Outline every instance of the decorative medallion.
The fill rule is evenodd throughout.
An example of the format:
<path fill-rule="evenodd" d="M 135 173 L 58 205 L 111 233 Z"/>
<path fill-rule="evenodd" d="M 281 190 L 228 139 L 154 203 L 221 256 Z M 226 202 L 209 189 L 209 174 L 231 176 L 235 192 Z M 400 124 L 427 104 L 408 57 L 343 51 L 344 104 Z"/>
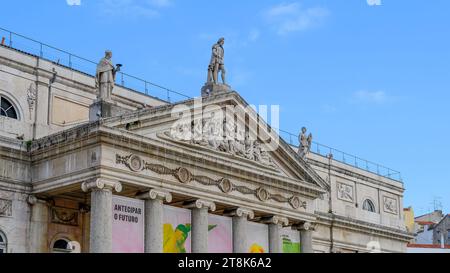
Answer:
<path fill-rule="evenodd" d="M 132 171 L 137 172 L 141 171 L 144 165 L 142 160 L 139 156 L 135 155 L 133 155 L 129 158 L 128 163 L 129 161 L 129 167 Z"/>
<path fill-rule="evenodd" d="M 181 167 L 176 170 L 174 175 L 181 183 L 185 184 L 189 183 L 192 179 L 192 175 L 189 170 L 186 169 Z"/>
<path fill-rule="evenodd" d="M 256 197 L 257 195 L 258 199 L 264 202 L 265 202 L 270 199 L 270 194 L 267 190 L 263 188 L 258 188 L 256 192 Z"/>
<path fill-rule="evenodd" d="M 229 193 L 233 190 L 233 186 L 229 179 L 225 178 L 222 178 L 219 185 L 220 190 L 225 193 Z"/>

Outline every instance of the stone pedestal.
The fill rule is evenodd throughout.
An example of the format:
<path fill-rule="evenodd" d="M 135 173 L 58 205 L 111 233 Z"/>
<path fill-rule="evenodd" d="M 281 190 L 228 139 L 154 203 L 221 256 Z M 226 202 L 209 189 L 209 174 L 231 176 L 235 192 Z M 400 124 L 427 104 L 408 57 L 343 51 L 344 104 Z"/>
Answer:
<path fill-rule="evenodd" d="M 254 219 L 254 212 L 251 210 L 243 208 L 239 208 L 227 213 L 226 214 L 233 217 L 232 219 L 233 241 L 233 253 L 248 253 L 247 246 L 247 242 L 246 238 L 247 236 L 246 231 L 246 227 L 248 219 Z"/>
<path fill-rule="evenodd" d="M 98 179 L 91 182 L 86 182 L 82 184 L 82 190 L 85 192 L 91 192 L 91 204 L 90 227 L 90 253 L 112 253 L 112 191 L 120 192 L 123 188 L 119 182 L 115 182 Z"/>
<path fill-rule="evenodd" d="M 99 119 L 117 116 L 127 113 L 128 111 L 118 106 L 117 104 L 110 100 L 105 100 L 101 99 L 94 102 L 89 108 L 89 121 L 91 122 L 99 120 Z"/>
<path fill-rule="evenodd" d="M 283 226 L 287 226 L 289 222 L 287 218 L 277 216 L 273 216 L 271 217 L 265 218 L 264 217 L 263 222 L 269 225 L 269 252 L 272 253 L 282 253 L 282 244 L 280 236 L 280 231 Z"/>
<path fill-rule="evenodd" d="M 153 189 L 148 192 L 137 197 L 145 200 L 145 253 L 163 253 L 163 201 L 171 202 L 172 196 L 170 193 L 160 189 Z"/>
<path fill-rule="evenodd" d="M 48 252 L 48 244 L 47 240 L 49 212 L 49 208 L 47 202 L 42 200 L 37 199 L 35 196 L 29 196 L 27 200 L 31 207 L 30 235 L 29 252 L 32 253 L 44 253 Z"/>
<path fill-rule="evenodd" d="M 212 83 L 207 83 L 202 87 L 201 91 L 202 97 L 223 93 L 229 92 L 231 91 L 231 87 L 229 85 L 225 84 L 217 84 L 210 82 Z"/>
<path fill-rule="evenodd" d="M 205 200 L 198 200 L 194 202 L 186 205 L 185 207 L 192 209 L 191 224 L 191 233 L 192 235 L 191 240 L 191 245 L 192 253 L 208 253 L 208 210 L 215 211 L 215 205 L 213 202 Z"/>

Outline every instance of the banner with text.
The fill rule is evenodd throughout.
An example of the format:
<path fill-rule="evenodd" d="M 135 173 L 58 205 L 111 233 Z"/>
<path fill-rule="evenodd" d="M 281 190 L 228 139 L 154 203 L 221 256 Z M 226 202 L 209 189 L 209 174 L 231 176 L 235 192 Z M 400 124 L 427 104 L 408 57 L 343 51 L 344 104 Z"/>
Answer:
<path fill-rule="evenodd" d="M 119 196 L 113 196 L 112 201 L 113 217 L 112 230 L 113 234 L 112 239 L 112 249 L 113 253 L 144 253 L 144 201 L 135 199 L 127 198 Z"/>

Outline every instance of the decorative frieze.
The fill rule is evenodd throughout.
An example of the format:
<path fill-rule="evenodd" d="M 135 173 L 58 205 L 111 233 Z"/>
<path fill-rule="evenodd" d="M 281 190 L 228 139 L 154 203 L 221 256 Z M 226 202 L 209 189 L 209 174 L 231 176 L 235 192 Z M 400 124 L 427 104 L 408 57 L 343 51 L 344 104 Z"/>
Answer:
<path fill-rule="evenodd" d="M 349 202 L 353 202 L 354 201 L 353 186 L 347 184 L 341 183 L 337 183 L 337 198 L 341 200 Z"/>
<path fill-rule="evenodd" d="M 397 200 L 393 198 L 385 196 L 383 198 L 383 203 L 384 211 L 389 213 L 397 215 L 398 213 L 398 209 Z"/>
<path fill-rule="evenodd" d="M 12 215 L 12 200 L 0 199 L 0 217 L 11 217 Z"/>
<path fill-rule="evenodd" d="M 190 123 L 188 121 L 177 123 L 172 130 L 159 135 L 162 136 L 166 135 L 169 139 L 186 143 L 202 146 L 217 151 L 223 152 L 244 158 L 275 168 L 276 166 L 273 161 L 268 152 L 260 141 L 252 138 L 249 133 L 232 122 L 220 117 L 216 117 L 213 112 L 210 117 L 196 120 Z"/>
<path fill-rule="evenodd" d="M 297 209 L 302 208 L 306 209 L 307 205 L 306 201 L 302 201 L 299 197 L 294 195 L 289 197 L 286 197 L 279 194 L 273 194 L 263 187 L 252 189 L 248 187 L 236 185 L 226 178 L 215 179 L 205 176 L 199 175 L 195 175 L 187 169 L 182 167 L 174 169 L 169 168 L 159 164 L 155 164 L 147 162 L 138 156 L 134 155 L 122 156 L 116 153 L 116 164 L 120 164 L 124 165 L 132 171 L 137 172 L 148 170 L 161 175 L 171 175 L 181 183 L 186 184 L 195 181 L 205 186 L 215 186 L 220 189 L 224 193 L 229 193 L 236 191 L 249 196 L 251 194 L 257 197 L 260 201 L 265 202 L 272 200 L 281 203 L 288 203 L 292 208 Z"/>
<path fill-rule="evenodd" d="M 79 225 L 78 218 L 79 220 L 79 211 L 75 210 L 68 209 L 64 208 L 54 207 L 52 209 L 52 221 L 53 223 L 66 225 L 77 226 Z"/>

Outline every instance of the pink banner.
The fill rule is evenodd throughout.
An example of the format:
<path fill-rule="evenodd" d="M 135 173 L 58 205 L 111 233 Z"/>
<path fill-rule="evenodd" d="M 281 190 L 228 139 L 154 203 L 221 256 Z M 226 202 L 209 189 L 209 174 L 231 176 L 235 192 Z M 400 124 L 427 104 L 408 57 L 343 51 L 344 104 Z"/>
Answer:
<path fill-rule="evenodd" d="M 232 230 L 232 218 L 228 217 L 219 216 L 210 214 L 208 220 L 209 224 L 208 231 L 209 229 L 208 238 L 208 253 L 233 253 Z"/>
<path fill-rule="evenodd" d="M 112 233 L 113 231 L 112 240 L 112 249 L 113 253 L 144 253 L 144 201 L 117 196 L 113 196 L 112 203 L 113 212 Z"/>

